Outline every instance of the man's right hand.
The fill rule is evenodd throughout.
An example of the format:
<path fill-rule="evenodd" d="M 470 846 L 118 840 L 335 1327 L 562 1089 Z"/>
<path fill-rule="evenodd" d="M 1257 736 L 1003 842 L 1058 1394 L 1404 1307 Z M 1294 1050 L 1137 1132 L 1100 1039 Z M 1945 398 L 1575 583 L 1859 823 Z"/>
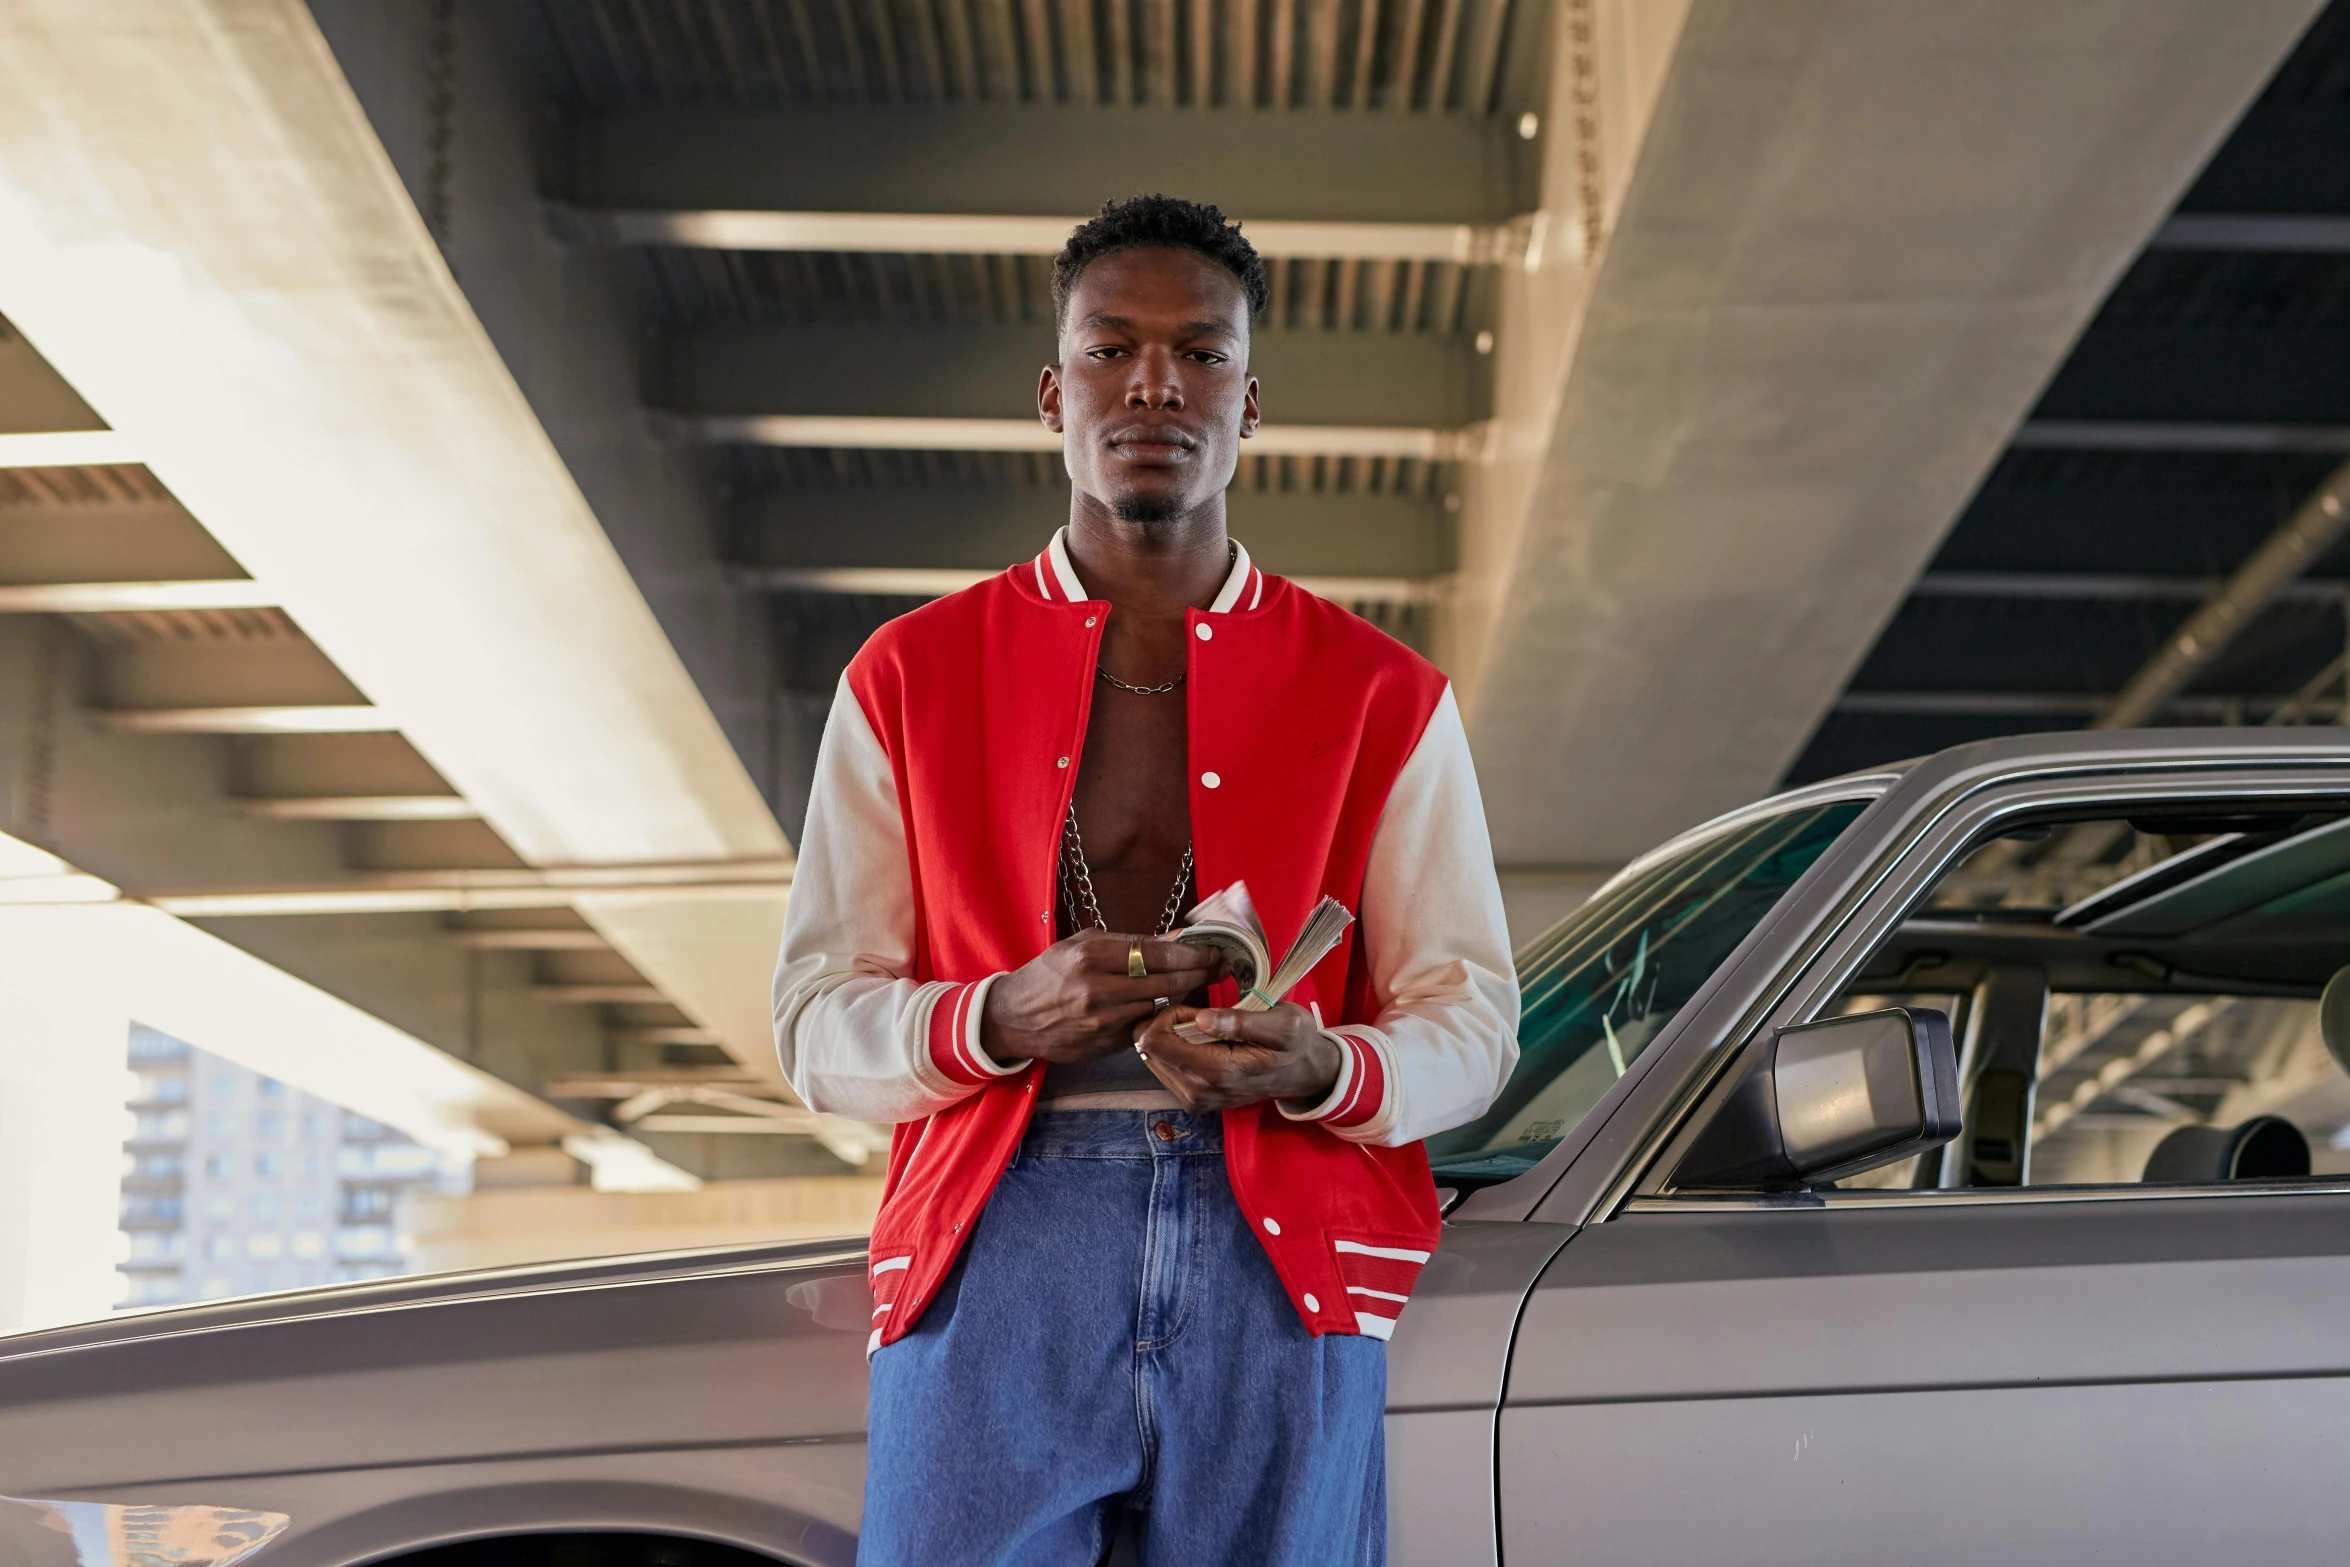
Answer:
<path fill-rule="evenodd" d="M 1001 1065 L 1025 1059 L 1070 1063 L 1100 1058 L 1131 1045 L 1137 1023 L 1152 1016 L 1158 999 L 1178 1000 L 1212 981 L 1221 971 L 1221 956 L 1212 948 L 1155 937 L 1141 938 L 1095 930 L 1076 934 L 1055 943 L 1022 967 L 1003 976 L 988 988 L 981 1024 L 981 1042 L 986 1053 Z M 1129 974 L 1129 953 L 1138 940 L 1148 973 L 1139 979 Z"/>

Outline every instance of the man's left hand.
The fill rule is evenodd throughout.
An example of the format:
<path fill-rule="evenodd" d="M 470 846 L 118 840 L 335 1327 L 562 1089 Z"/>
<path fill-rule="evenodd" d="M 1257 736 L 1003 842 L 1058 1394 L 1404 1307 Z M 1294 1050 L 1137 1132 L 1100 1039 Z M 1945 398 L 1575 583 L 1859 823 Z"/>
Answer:
<path fill-rule="evenodd" d="M 1270 1099 L 1310 1106 L 1329 1095 L 1343 1061 L 1341 1047 L 1322 1031 L 1308 1008 L 1284 1002 L 1268 1010 L 1251 1012 L 1172 1005 L 1156 1013 L 1136 1042 L 1151 1072 L 1192 1112 L 1218 1111 Z M 1195 1044 L 1174 1033 L 1174 1024 L 1188 1021 L 1211 1038 Z"/>

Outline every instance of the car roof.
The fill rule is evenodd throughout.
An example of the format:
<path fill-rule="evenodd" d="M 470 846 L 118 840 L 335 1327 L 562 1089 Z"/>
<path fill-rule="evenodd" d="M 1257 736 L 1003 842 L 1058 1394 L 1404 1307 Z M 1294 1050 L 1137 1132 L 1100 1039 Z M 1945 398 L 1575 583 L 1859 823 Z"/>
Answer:
<path fill-rule="evenodd" d="M 2334 752 L 2350 763 L 2350 728 L 2331 726 L 2261 727 L 2051 731 L 1974 741 L 1933 753 L 1842 775 L 1773 794 L 1699 823 L 1634 858 L 1593 892 L 1594 899 L 1658 861 L 1753 822 L 1795 810 L 1837 802 L 1874 800 L 1913 774 L 2036 770 L 2052 762 L 2100 758 L 2112 763 L 2157 765 L 2185 760 L 2247 759 L 2275 753 Z"/>

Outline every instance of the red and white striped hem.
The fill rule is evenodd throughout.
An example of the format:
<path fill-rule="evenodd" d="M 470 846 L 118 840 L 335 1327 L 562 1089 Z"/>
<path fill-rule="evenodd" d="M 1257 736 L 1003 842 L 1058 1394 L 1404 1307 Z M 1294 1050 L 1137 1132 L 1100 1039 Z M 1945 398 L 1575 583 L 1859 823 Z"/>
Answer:
<path fill-rule="evenodd" d="M 874 1324 L 870 1332 L 866 1352 L 869 1359 L 881 1346 L 883 1335 L 882 1319 L 893 1311 L 896 1296 L 910 1275 L 912 1253 L 873 1260 L 869 1266 L 869 1285 L 876 1302 L 871 1315 Z"/>
<path fill-rule="evenodd" d="M 1431 1253 L 1425 1250 L 1336 1239 L 1332 1243 L 1360 1333 L 1384 1340 L 1392 1336 L 1400 1312 Z"/>

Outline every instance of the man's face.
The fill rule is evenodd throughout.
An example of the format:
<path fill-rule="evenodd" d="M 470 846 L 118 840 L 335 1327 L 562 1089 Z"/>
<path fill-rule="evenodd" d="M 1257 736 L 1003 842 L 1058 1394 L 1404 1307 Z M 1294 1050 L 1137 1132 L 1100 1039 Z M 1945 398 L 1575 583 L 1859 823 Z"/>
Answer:
<path fill-rule="evenodd" d="M 1248 325 L 1245 291 L 1231 272 L 1205 257 L 1182 249 L 1148 248 L 1116 252 L 1092 262 L 1077 279 L 1060 336 L 1060 364 L 1044 369 L 1039 390 L 1039 411 L 1046 426 L 1064 434 L 1065 462 L 1073 484 L 1124 521 L 1159 522 L 1180 518 L 1223 492 L 1236 469 L 1240 438 L 1254 433 L 1258 422 L 1257 384 L 1247 371 Z"/>

